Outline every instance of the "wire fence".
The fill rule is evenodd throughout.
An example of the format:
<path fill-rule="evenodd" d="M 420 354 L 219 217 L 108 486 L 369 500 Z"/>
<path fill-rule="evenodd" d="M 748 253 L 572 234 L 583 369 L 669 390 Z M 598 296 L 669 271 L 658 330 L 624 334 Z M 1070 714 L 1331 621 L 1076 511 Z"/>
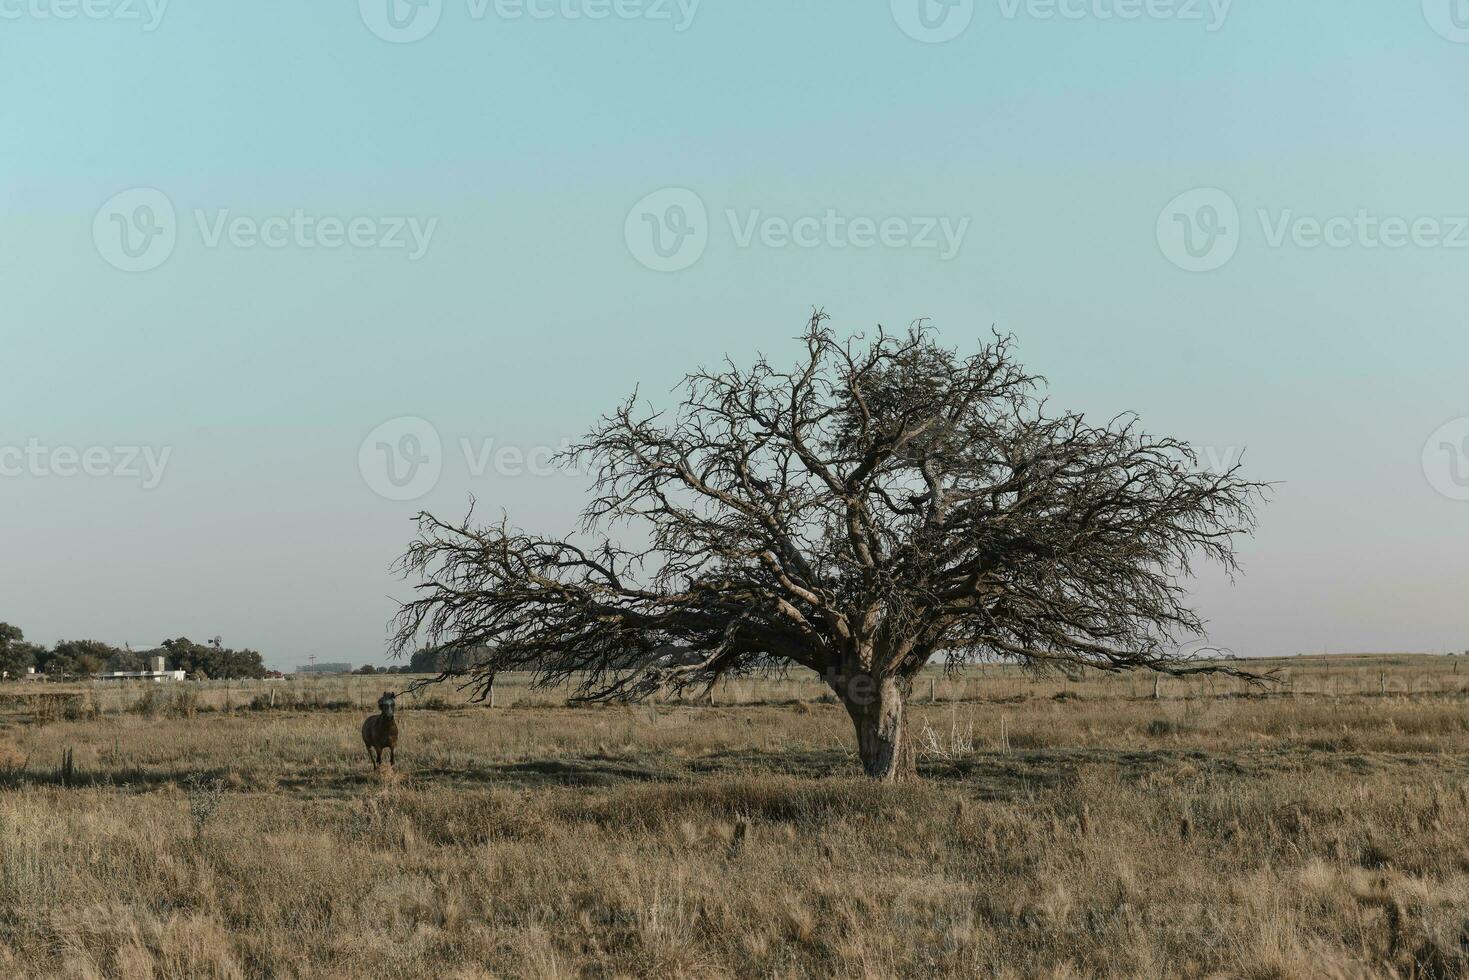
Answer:
<path fill-rule="evenodd" d="M 1225 675 L 1164 676 L 1141 672 L 1113 674 L 1087 668 L 1072 675 L 1036 674 L 1014 665 L 974 665 L 950 672 L 930 667 L 913 680 L 911 699 L 920 703 L 1005 703 L 1037 699 L 1153 699 L 1164 701 L 1250 697 L 1464 697 L 1469 694 L 1469 667 L 1459 667 L 1464 658 L 1402 655 L 1373 657 L 1311 658 L 1239 662 L 1246 669 L 1276 672 L 1264 685 Z M 99 680 L 52 683 L 25 682 L 0 685 L 0 711 L 43 709 L 51 713 L 152 711 L 181 707 L 185 710 L 256 710 L 371 709 L 384 691 L 403 692 L 431 675 L 386 674 L 298 675 L 270 679 L 181 681 Z M 835 695 L 820 676 L 804 671 L 778 672 L 768 671 L 724 678 L 708 690 L 698 689 L 651 698 L 656 703 L 727 707 L 832 701 Z M 400 706 L 411 709 L 563 707 L 574 702 L 581 678 L 550 686 L 538 685 L 531 673 L 509 672 L 498 675 L 491 698 L 479 702 L 453 679 L 401 695 Z"/>

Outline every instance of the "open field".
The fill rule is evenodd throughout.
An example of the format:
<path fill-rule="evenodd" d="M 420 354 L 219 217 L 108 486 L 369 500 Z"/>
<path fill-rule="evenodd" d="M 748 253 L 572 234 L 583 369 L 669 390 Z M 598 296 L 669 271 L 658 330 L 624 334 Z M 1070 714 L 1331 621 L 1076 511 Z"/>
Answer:
<path fill-rule="evenodd" d="M 997 667 L 918 684 L 908 732 L 918 742 L 921 782 L 885 787 L 859 778 L 850 723 L 814 680 L 763 679 L 716 690 L 715 703 L 567 708 L 564 691 L 531 691 L 520 677 L 502 682 L 493 707 L 465 705 L 443 688 L 401 702 L 400 770 L 372 774 L 356 730 L 378 692 L 406 684 L 402 676 L 171 686 L 75 687 L 75 697 L 50 704 L 44 686 L 0 688 L 0 971 L 19 976 L 133 977 L 710 976 L 1043 976 L 1444 977 L 1469 974 L 1469 662 L 1407 656 L 1282 660 L 1283 682 L 1266 698 L 1228 680 L 1164 680 L 1155 701 L 1151 677 L 1034 678 Z"/>

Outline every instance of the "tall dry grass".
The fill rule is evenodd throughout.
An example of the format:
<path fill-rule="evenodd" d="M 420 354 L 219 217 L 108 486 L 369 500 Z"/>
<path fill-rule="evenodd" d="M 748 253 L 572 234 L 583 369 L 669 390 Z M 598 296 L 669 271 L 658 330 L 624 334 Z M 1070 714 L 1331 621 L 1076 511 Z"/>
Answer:
<path fill-rule="evenodd" d="M 842 709 L 773 688 L 766 704 L 570 708 L 548 704 L 404 711 L 401 770 L 373 778 L 356 732 L 358 713 L 309 705 L 253 709 L 242 695 L 229 711 L 198 690 L 187 708 L 168 702 L 37 719 L 18 707 L 0 718 L 0 972 L 35 977 L 636 976 L 1449 977 L 1469 974 L 1469 705 L 1457 690 L 1309 692 L 1271 699 L 1132 689 L 1128 681 L 1034 682 L 999 675 L 987 700 L 915 705 L 922 782 L 884 787 L 860 779 Z"/>

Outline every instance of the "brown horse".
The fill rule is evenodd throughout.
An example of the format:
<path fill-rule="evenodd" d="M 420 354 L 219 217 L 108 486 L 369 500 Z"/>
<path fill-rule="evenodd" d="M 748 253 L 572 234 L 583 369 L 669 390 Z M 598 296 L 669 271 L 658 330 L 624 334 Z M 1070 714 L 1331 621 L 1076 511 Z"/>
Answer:
<path fill-rule="evenodd" d="M 378 702 L 380 713 L 366 719 L 362 727 L 362 736 L 375 770 L 379 768 L 384 748 L 389 752 L 389 764 L 395 767 L 395 750 L 399 735 L 399 731 L 395 716 L 395 695 L 391 692 L 385 692 Z"/>

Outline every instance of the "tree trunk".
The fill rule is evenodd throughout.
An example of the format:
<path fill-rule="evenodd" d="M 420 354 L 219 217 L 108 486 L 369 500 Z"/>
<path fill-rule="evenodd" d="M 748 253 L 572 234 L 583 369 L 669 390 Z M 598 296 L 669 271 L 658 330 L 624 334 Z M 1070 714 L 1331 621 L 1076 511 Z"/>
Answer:
<path fill-rule="evenodd" d="M 917 777 L 913 748 L 906 737 L 905 720 L 906 682 L 894 677 L 878 678 L 860 676 L 849 679 L 840 693 L 856 731 L 859 755 L 866 775 L 882 781 L 892 781 Z"/>

